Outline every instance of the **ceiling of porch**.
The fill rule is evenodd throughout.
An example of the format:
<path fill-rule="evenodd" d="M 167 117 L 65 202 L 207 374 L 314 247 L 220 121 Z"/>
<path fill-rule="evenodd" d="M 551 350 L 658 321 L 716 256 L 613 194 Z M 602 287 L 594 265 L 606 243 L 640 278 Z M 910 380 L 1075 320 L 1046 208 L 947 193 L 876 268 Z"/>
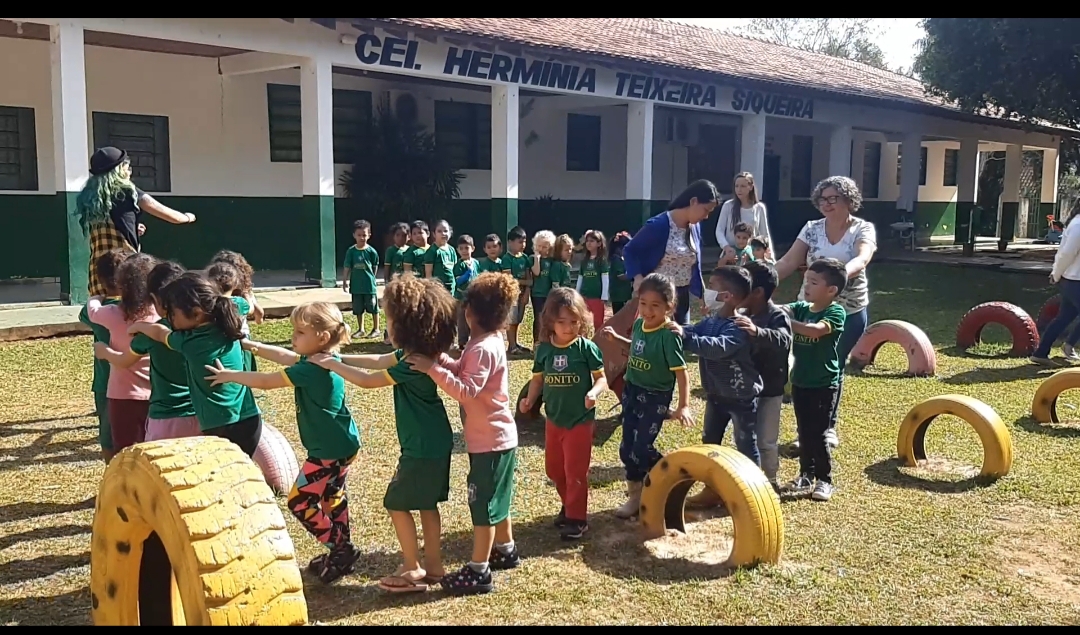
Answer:
<path fill-rule="evenodd" d="M 222 47 L 209 46 L 168 40 L 149 38 L 87 30 L 84 37 L 86 45 L 110 48 L 177 55 L 215 58 L 245 53 L 245 50 Z M 50 31 L 47 25 L 28 23 L 18 24 L 9 20 L 0 20 L 0 37 L 45 41 L 50 40 Z"/>

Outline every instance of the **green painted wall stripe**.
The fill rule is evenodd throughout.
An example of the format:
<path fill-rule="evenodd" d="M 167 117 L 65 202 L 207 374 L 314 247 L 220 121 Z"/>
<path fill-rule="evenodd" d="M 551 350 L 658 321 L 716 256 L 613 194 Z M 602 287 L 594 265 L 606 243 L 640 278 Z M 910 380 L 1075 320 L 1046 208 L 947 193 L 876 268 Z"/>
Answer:
<path fill-rule="evenodd" d="M 90 255 L 89 236 L 84 232 L 78 219 L 75 215 L 78 192 L 60 192 L 55 197 L 55 203 L 66 220 L 64 227 L 66 245 L 62 259 L 61 284 L 61 293 L 66 295 L 71 305 L 78 305 L 87 302 L 89 292 L 88 288 Z"/>
<path fill-rule="evenodd" d="M 322 288 L 333 288 L 336 283 L 335 216 L 335 199 L 331 196 L 305 196 L 299 232 L 305 242 L 303 251 L 308 255 L 305 264 L 307 278 L 318 283 Z"/>
<path fill-rule="evenodd" d="M 482 234 L 472 237 L 477 245 L 482 244 L 484 236 L 489 233 L 494 233 L 502 237 L 505 243 L 505 238 L 511 229 L 519 224 L 519 199 L 509 199 L 493 198 L 490 202 L 491 213 L 490 220 L 490 229 Z"/>

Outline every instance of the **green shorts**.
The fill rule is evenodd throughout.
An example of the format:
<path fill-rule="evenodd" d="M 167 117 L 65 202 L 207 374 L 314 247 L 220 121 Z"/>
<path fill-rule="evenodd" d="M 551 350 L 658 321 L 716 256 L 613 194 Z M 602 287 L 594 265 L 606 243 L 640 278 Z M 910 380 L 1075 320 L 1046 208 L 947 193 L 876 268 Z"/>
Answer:
<path fill-rule="evenodd" d="M 516 465 L 516 447 L 505 451 L 470 454 L 470 471 L 467 479 L 468 487 L 468 499 L 473 527 L 491 527 L 499 524 L 509 517 L 514 488 L 514 477 Z"/>
<path fill-rule="evenodd" d="M 108 415 L 108 400 L 105 392 L 94 393 L 94 400 L 98 418 L 99 440 L 99 444 L 103 450 L 111 451 L 113 447 L 111 429 L 111 424 Z"/>
<path fill-rule="evenodd" d="M 433 511 L 438 509 L 438 504 L 447 501 L 449 496 L 450 468 L 451 456 L 443 458 L 418 458 L 400 457 L 396 472 L 387 489 L 383 503 L 385 508 L 390 511 Z"/>
<path fill-rule="evenodd" d="M 373 294 L 352 294 L 352 307 L 354 315 L 361 315 L 365 313 L 370 314 L 374 316 L 378 315 L 379 310 L 378 305 L 377 295 Z"/>

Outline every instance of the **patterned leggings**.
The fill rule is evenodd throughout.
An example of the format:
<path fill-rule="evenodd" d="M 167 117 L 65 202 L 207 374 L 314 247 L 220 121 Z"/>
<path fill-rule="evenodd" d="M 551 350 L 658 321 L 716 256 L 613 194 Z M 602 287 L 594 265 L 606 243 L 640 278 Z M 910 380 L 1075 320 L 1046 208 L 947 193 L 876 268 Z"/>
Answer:
<path fill-rule="evenodd" d="M 309 533 L 325 545 L 338 546 L 351 541 L 349 524 L 348 505 L 345 483 L 349 467 L 355 456 L 344 460 L 324 460 L 309 458 L 302 465 L 296 482 L 289 495 L 288 507 Z"/>

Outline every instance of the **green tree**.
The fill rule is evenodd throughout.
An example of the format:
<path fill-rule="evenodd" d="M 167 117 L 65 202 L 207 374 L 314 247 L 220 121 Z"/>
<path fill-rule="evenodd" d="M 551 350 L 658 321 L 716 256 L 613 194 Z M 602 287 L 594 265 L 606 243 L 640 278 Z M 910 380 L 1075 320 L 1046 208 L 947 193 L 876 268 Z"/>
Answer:
<path fill-rule="evenodd" d="M 766 40 L 777 44 L 856 61 L 886 70 L 891 70 L 886 63 L 882 50 L 874 41 L 882 34 L 871 18 L 753 18 L 747 26 L 739 30 L 742 34 Z"/>

